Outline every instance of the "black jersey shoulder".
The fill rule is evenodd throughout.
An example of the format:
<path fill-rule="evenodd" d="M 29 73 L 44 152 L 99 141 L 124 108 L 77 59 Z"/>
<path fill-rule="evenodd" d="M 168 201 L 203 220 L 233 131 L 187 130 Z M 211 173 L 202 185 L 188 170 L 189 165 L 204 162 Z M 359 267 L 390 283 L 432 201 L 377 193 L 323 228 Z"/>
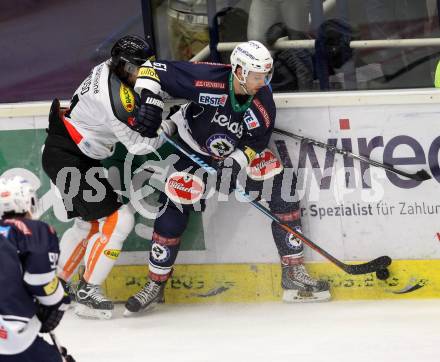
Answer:
<path fill-rule="evenodd" d="M 42 221 L 23 218 L 8 218 L 0 221 L 0 230 L 3 230 L 3 236 L 11 240 L 16 246 L 19 252 L 50 252 L 48 251 L 59 253 L 58 238 L 54 229 L 46 223 Z"/>
<path fill-rule="evenodd" d="M 197 101 L 200 93 L 205 92 L 219 94 L 227 92 L 228 86 L 228 75 L 231 70 L 230 66 L 224 64 L 202 63 L 197 63 L 181 61 L 160 61 L 152 63 L 160 80 L 162 90 L 174 97 Z"/>

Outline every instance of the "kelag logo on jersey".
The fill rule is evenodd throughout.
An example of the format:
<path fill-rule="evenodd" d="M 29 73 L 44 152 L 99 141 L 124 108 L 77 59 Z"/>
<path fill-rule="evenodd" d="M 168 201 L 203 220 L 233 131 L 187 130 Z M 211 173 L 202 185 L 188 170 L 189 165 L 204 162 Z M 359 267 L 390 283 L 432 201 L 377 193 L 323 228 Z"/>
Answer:
<path fill-rule="evenodd" d="M 199 98 L 199 103 L 207 105 L 216 107 L 220 106 L 224 107 L 225 104 L 228 96 L 229 95 L 223 94 L 217 95 L 219 94 L 200 93 Z"/>
<path fill-rule="evenodd" d="M 124 108 L 127 112 L 132 112 L 134 108 L 135 103 L 135 99 L 133 94 L 131 90 L 123 84 L 121 82 L 120 91 L 120 96 L 121 102 Z"/>
<path fill-rule="evenodd" d="M 261 125 L 260 124 L 257 118 L 254 113 L 251 109 L 247 109 L 244 115 L 244 120 L 246 125 L 248 129 L 249 130 L 257 128 Z"/>
<path fill-rule="evenodd" d="M 227 127 L 228 131 L 234 134 L 240 139 L 243 135 L 243 129 L 244 127 L 241 121 L 234 121 L 231 116 L 232 115 L 226 116 L 225 114 L 221 114 L 217 109 L 216 113 L 211 121 L 211 123 L 216 123 L 222 127 Z"/>

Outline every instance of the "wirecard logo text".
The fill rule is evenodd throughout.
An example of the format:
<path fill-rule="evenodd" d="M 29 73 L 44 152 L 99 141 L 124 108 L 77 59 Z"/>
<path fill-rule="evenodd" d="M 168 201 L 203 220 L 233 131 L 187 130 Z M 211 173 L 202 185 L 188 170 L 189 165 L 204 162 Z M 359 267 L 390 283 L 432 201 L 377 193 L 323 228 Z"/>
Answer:
<path fill-rule="evenodd" d="M 329 138 L 326 143 L 332 146 L 341 148 L 358 153 L 363 156 L 375 159 L 387 165 L 404 169 L 411 166 L 426 168 L 430 171 L 434 179 L 440 183 L 440 136 L 436 137 L 433 141 L 428 144 L 424 143 L 423 145 L 416 139 L 407 135 L 398 135 L 386 141 L 383 136 L 376 136 L 370 139 L 364 137 L 360 137 L 354 140 L 350 138 L 342 138 L 339 140 L 335 138 Z M 316 149 L 310 144 L 304 143 L 300 145 L 298 165 L 298 173 L 302 169 L 306 169 L 308 164 L 310 164 L 317 180 L 319 180 L 319 186 L 321 190 L 330 188 L 335 162 L 335 153 L 327 150 L 323 160 L 318 154 Z M 420 185 L 423 181 L 412 180 L 395 174 L 391 172 L 386 172 L 386 176 L 391 183 L 395 186 L 404 189 L 409 189 L 414 188 Z M 347 157 L 343 157 L 343 166 L 346 171 L 346 188 L 358 188 L 353 171 L 355 166 L 354 159 Z M 361 162 L 358 166 L 362 175 L 361 186 L 364 189 L 370 189 L 372 185 L 371 175 L 369 171 L 371 165 Z M 372 156 L 372 153 L 377 149 L 381 149 L 382 157 Z M 281 144 L 276 142 L 278 148 Z M 406 151 L 403 156 L 403 151 Z"/>
<path fill-rule="evenodd" d="M 225 104 L 228 97 L 228 95 L 224 94 L 218 94 L 200 93 L 199 98 L 199 103 L 202 104 L 211 106 L 216 107 L 220 106 L 224 107 Z"/>

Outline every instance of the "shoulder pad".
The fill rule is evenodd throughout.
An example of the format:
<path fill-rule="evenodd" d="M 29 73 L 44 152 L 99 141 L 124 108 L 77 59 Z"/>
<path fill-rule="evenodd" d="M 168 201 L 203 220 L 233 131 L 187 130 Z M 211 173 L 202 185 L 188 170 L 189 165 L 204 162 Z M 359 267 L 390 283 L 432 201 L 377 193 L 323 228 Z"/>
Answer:
<path fill-rule="evenodd" d="M 134 112 L 136 107 L 140 102 L 140 97 L 136 94 L 132 88 L 126 85 L 115 75 L 112 72 L 109 77 L 109 93 L 111 106 L 114 114 L 116 118 L 125 123 L 127 123 L 128 119 L 134 116 Z"/>

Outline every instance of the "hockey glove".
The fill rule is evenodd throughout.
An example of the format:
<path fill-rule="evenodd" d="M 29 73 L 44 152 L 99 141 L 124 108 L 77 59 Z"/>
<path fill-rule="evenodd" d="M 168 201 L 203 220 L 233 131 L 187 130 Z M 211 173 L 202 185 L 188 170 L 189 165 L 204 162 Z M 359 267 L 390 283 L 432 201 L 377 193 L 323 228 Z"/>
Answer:
<path fill-rule="evenodd" d="M 158 95 L 146 89 L 143 89 L 141 97 L 141 105 L 139 108 L 135 117 L 135 122 L 132 126 L 133 129 L 138 132 L 144 137 L 153 138 L 157 136 L 157 132 L 162 122 L 162 115 L 164 104 L 162 98 Z"/>
<path fill-rule="evenodd" d="M 241 166 L 234 158 L 228 157 L 223 160 L 219 161 L 217 165 L 217 178 L 216 189 L 220 192 L 224 194 L 228 194 L 236 188 L 237 184 L 237 180 L 240 170 L 241 172 Z"/>
<path fill-rule="evenodd" d="M 47 333 L 53 330 L 57 327 L 61 320 L 67 307 L 70 302 L 69 296 L 65 294 L 61 301 L 55 305 L 49 306 L 39 304 L 37 312 L 37 318 L 41 321 L 42 325 L 40 329 L 40 333 Z"/>

